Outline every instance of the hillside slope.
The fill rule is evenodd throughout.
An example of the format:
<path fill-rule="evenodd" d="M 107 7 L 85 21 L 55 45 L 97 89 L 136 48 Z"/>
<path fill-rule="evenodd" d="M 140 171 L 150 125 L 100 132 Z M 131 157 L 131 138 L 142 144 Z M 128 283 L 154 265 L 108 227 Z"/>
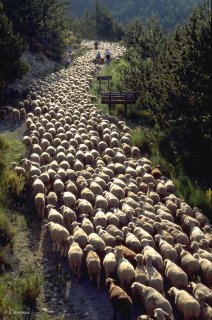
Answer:
<path fill-rule="evenodd" d="M 198 4 L 203 2 L 203 0 L 148 0 L 150 1 L 142 0 L 136 0 L 132 1 L 126 0 L 119 1 L 107 0 L 99 0 L 99 2 L 107 6 L 114 15 L 117 20 L 125 24 L 132 18 L 137 16 L 143 19 L 146 19 L 152 16 L 155 16 L 159 18 L 163 26 L 167 30 L 172 29 L 172 28 L 181 23 L 191 14 L 192 8 Z M 73 15 L 79 16 L 82 15 L 85 9 L 88 9 L 92 6 L 93 2 L 92 0 L 80 0 L 76 1 L 73 1 L 69 8 L 67 10 Z"/>

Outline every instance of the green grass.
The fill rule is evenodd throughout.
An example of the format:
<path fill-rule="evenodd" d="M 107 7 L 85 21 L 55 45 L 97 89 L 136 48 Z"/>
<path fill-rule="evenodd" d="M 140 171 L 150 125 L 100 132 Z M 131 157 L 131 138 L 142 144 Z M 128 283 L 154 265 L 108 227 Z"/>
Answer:
<path fill-rule="evenodd" d="M 8 146 L 7 151 L 5 155 L 5 162 L 8 166 L 13 162 L 17 162 L 21 159 L 24 154 L 25 150 L 25 147 L 21 141 L 20 138 L 18 138 L 15 132 L 11 132 L 13 133 L 2 134 L 2 138 L 4 139 L 7 146 Z"/>

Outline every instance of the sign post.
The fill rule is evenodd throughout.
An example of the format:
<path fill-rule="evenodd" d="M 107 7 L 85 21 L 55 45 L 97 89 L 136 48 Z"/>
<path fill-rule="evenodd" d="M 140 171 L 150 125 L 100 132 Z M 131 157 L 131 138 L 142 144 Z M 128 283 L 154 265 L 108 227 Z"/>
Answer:
<path fill-rule="evenodd" d="M 109 89 L 110 85 L 110 80 L 112 80 L 112 76 L 97 76 L 97 80 L 99 81 L 99 86 L 101 90 L 101 81 L 107 80 L 108 82 L 107 88 Z"/>

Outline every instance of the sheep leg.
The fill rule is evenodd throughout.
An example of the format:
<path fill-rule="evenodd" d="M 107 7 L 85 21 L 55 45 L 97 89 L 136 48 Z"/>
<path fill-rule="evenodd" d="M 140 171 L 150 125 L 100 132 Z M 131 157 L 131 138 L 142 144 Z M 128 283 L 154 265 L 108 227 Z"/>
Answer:
<path fill-rule="evenodd" d="M 90 285 L 92 281 L 92 272 L 88 272 L 89 273 Z"/>

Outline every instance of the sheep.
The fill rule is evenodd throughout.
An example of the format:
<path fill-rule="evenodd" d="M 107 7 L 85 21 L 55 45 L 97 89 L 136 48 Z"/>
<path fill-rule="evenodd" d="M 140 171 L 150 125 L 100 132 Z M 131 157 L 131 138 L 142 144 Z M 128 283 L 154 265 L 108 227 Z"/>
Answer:
<path fill-rule="evenodd" d="M 63 217 L 56 209 L 55 210 L 53 206 L 49 205 L 47 205 L 46 210 L 47 208 L 48 216 L 48 222 L 53 222 L 58 224 L 63 225 Z"/>
<path fill-rule="evenodd" d="M 141 244 L 137 237 L 133 234 L 134 233 L 129 232 L 129 228 L 127 227 L 123 227 L 122 230 L 125 236 L 125 242 L 127 247 L 128 247 L 135 252 L 138 253 L 141 251 Z"/>
<path fill-rule="evenodd" d="M 212 227 L 211 227 L 208 225 L 207 225 L 203 227 L 204 235 L 205 233 L 205 238 L 208 242 L 210 248 L 212 248 Z"/>
<path fill-rule="evenodd" d="M 204 293 L 200 292 L 199 297 L 199 301 L 198 299 L 200 306 L 201 310 L 200 319 L 203 320 L 212 320 L 212 308 L 206 303 L 205 302 L 206 297 Z"/>
<path fill-rule="evenodd" d="M 93 219 L 93 223 L 96 228 L 98 225 L 104 228 L 106 228 L 107 224 L 107 220 L 106 216 L 102 210 L 100 209 L 99 208 L 95 215 Z"/>
<path fill-rule="evenodd" d="M 202 230 L 196 226 L 195 225 L 191 219 L 188 219 L 187 224 L 189 226 L 190 230 L 190 240 L 191 242 L 194 241 L 198 242 L 203 239 L 205 239 L 205 236 Z"/>
<path fill-rule="evenodd" d="M 117 216 L 113 213 L 112 212 L 108 212 L 105 214 L 107 221 L 108 224 L 115 225 L 118 229 L 119 227 L 119 220 Z"/>
<path fill-rule="evenodd" d="M 169 295 L 173 295 L 175 298 L 175 303 L 179 311 L 182 313 L 185 320 L 198 319 L 200 319 L 200 306 L 198 302 L 188 293 L 184 290 L 180 290 L 174 287 L 171 287 L 168 292 Z"/>
<path fill-rule="evenodd" d="M 76 221 L 74 222 L 73 222 L 71 226 L 73 231 L 74 240 L 82 247 L 85 247 L 86 246 L 88 241 L 88 237 L 86 233 L 84 232 L 82 228 L 81 229 Z"/>
<path fill-rule="evenodd" d="M 109 209 L 114 208 L 119 208 L 119 199 L 112 194 L 111 192 L 105 191 L 104 190 L 103 195 L 107 201 L 108 205 L 108 207 Z"/>
<path fill-rule="evenodd" d="M 212 286 L 212 266 L 211 261 L 208 260 L 200 257 L 201 256 L 197 253 L 193 254 L 194 258 L 198 259 L 199 263 L 200 263 L 201 275 L 203 280 L 206 284 L 209 288 L 210 287 Z"/>
<path fill-rule="evenodd" d="M 135 269 L 135 282 L 138 282 L 142 284 L 146 285 L 147 281 L 147 275 L 146 270 L 143 263 L 144 259 L 142 254 L 137 254 L 135 258 L 135 259 L 137 263 L 137 265 Z"/>
<path fill-rule="evenodd" d="M 189 247 L 189 241 L 188 236 L 184 233 L 172 227 L 168 227 L 167 230 L 171 234 L 174 239 L 176 243 L 178 243 L 182 245 L 185 245 L 188 249 Z"/>
<path fill-rule="evenodd" d="M 163 297 L 158 291 L 153 288 L 144 285 L 137 282 L 134 282 L 131 287 L 136 293 L 139 297 L 144 305 L 146 311 L 149 316 L 153 317 L 156 309 L 160 308 L 169 315 L 170 319 L 174 320 L 174 317 L 172 313 L 172 308 L 168 300 Z"/>
<path fill-rule="evenodd" d="M 45 226 L 46 229 L 49 230 L 51 240 L 53 241 L 53 249 L 54 251 L 57 247 L 59 251 L 60 249 L 61 251 L 62 256 L 64 254 L 65 256 L 66 252 L 64 246 L 65 245 L 68 243 L 70 234 L 69 233 L 67 229 L 63 226 L 57 223 L 52 222 L 48 222 Z"/>
<path fill-rule="evenodd" d="M 143 249 L 142 253 L 144 257 L 145 260 L 147 256 L 151 256 L 153 259 L 153 265 L 159 272 L 163 273 L 164 269 L 163 262 L 161 255 L 153 248 L 149 245 L 149 240 L 147 239 L 142 239 L 141 242 Z"/>
<path fill-rule="evenodd" d="M 97 233 L 105 243 L 106 246 L 109 246 L 114 248 L 116 245 L 116 238 L 107 232 L 108 231 L 103 230 L 101 226 L 100 225 L 96 227 L 96 231 Z"/>
<path fill-rule="evenodd" d="M 75 209 L 76 202 L 76 198 L 74 194 L 68 191 L 65 191 L 63 194 L 63 201 L 64 205 L 73 209 Z"/>
<path fill-rule="evenodd" d="M 94 213 L 93 208 L 91 204 L 91 203 L 84 199 L 78 199 L 76 203 L 78 206 L 78 210 L 80 214 L 88 214 L 89 218 L 93 218 L 92 217 Z"/>
<path fill-rule="evenodd" d="M 119 247 L 115 247 L 115 254 L 118 262 L 117 269 L 117 275 L 120 282 L 120 284 L 123 289 L 128 287 L 133 281 L 135 276 L 135 273 L 133 265 L 126 259 L 123 256 L 123 252 L 121 248 Z"/>
<path fill-rule="evenodd" d="M 42 218 L 44 216 L 45 202 L 45 197 L 43 193 L 37 193 L 35 197 L 35 204 L 38 216 Z"/>
<path fill-rule="evenodd" d="M 72 229 L 72 223 L 76 221 L 77 219 L 75 212 L 70 208 L 64 205 L 60 208 L 63 218 L 63 224 L 67 229 L 67 230 L 71 231 Z"/>
<path fill-rule="evenodd" d="M 208 217 L 206 217 L 203 213 L 199 211 L 199 209 L 195 207 L 196 208 L 193 208 L 195 213 L 195 217 L 199 222 L 202 229 L 205 225 L 210 225 L 210 221 Z"/>
<path fill-rule="evenodd" d="M 212 307 L 212 294 L 211 289 L 210 289 L 201 283 L 198 283 L 190 282 L 188 286 L 188 289 L 190 289 L 193 296 L 198 300 L 199 294 L 201 292 L 205 294 L 206 296 L 205 302 Z"/>
<path fill-rule="evenodd" d="M 155 235 L 155 240 L 158 244 L 160 252 L 164 260 L 165 259 L 169 259 L 174 262 L 176 262 L 178 259 L 178 255 L 175 249 L 172 245 L 164 240 L 163 240 L 161 235 L 160 234 L 156 234 L 158 235 Z"/>
<path fill-rule="evenodd" d="M 100 236 L 95 233 L 90 233 L 88 236 L 88 243 L 91 244 L 96 251 L 101 253 L 102 252 L 103 252 L 106 246 L 104 241 L 102 240 Z"/>
<path fill-rule="evenodd" d="M 94 228 L 92 222 L 88 219 L 86 214 L 81 214 L 83 215 L 80 215 L 82 219 L 82 222 L 81 227 L 86 234 L 88 235 L 94 232 Z"/>
<path fill-rule="evenodd" d="M 32 185 L 33 191 L 33 192 L 36 196 L 39 193 L 43 193 L 44 195 L 45 191 L 45 187 L 42 181 L 38 178 L 36 177 L 38 176 L 34 176 L 34 181 Z"/>
<path fill-rule="evenodd" d="M 186 273 L 178 266 L 175 263 L 168 259 L 165 259 L 164 262 L 165 271 L 165 275 L 168 279 L 172 286 L 174 286 L 180 289 L 187 288 L 188 284 L 188 278 Z"/>
<path fill-rule="evenodd" d="M 61 179 L 59 179 L 56 175 L 56 179 L 53 184 L 53 189 L 54 191 L 57 195 L 63 193 L 65 188 L 64 184 Z"/>
<path fill-rule="evenodd" d="M 78 282 L 82 265 L 83 259 L 83 252 L 78 243 L 73 240 L 75 239 L 71 236 L 69 237 L 70 241 L 70 246 L 68 252 L 68 260 L 71 271 L 75 274 L 76 278 L 76 282 Z"/>
<path fill-rule="evenodd" d="M 154 248 L 155 248 L 155 244 L 153 238 L 150 234 L 140 227 L 135 226 L 135 224 L 131 222 L 128 225 L 128 226 L 132 231 L 135 236 L 140 240 L 138 241 L 143 241 L 141 240 L 145 239 L 149 241 L 149 245 Z"/>
<path fill-rule="evenodd" d="M 130 314 L 132 306 L 132 301 L 130 297 L 123 289 L 118 286 L 114 284 L 114 280 L 110 278 L 107 277 L 106 282 L 106 286 L 108 290 L 109 296 L 110 301 L 113 309 L 113 319 L 116 319 L 117 315 L 119 314 L 122 320 L 129 320 L 130 318 Z"/>
<path fill-rule="evenodd" d="M 101 265 L 100 260 L 97 254 L 94 250 L 95 250 L 91 244 L 88 244 L 85 248 L 84 250 L 87 255 L 86 260 L 86 264 L 90 281 L 91 284 L 93 277 L 93 275 L 96 275 L 97 279 L 97 288 L 99 291 L 100 287 L 100 281 L 101 269 Z"/>
<path fill-rule="evenodd" d="M 151 256 L 147 256 L 146 259 L 146 266 L 147 282 L 148 286 L 149 286 L 153 288 L 159 292 L 163 295 L 164 295 L 164 291 L 163 278 L 159 272 L 154 268 L 152 263 L 153 261 L 152 257 Z"/>
<path fill-rule="evenodd" d="M 50 191 L 46 197 L 47 199 L 47 204 L 52 206 L 55 207 L 56 207 L 58 199 L 58 198 L 56 194 L 56 193 L 51 191 L 51 193 Z"/>
<path fill-rule="evenodd" d="M 194 240 L 191 244 L 191 248 L 192 252 L 197 253 L 198 253 L 199 256 L 212 262 L 212 255 L 211 253 L 206 251 L 206 250 L 199 248 L 199 246 L 197 242 L 195 241 Z"/>
<path fill-rule="evenodd" d="M 95 200 L 95 206 L 96 208 L 100 208 L 104 210 L 107 210 L 108 208 L 108 203 L 106 199 L 101 195 L 97 195 L 96 199 Z"/>
<path fill-rule="evenodd" d="M 188 277 L 190 280 L 194 280 L 197 276 L 199 273 L 200 269 L 200 265 L 199 261 L 192 256 L 189 252 L 183 249 L 182 245 L 178 244 L 174 246 L 175 247 L 179 255 L 180 260 L 182 269 L 185 271 L 188 276 Z"/>
<path fill-rule="evenodd" d="M 117 262 L 116 257 L 114 253 L 114 249 L 112 247 L 108 246 L 104 249 L 105 253 L 105 256 L 103 260 L 103 264 L 105 272 L 106 278 L 109 278 L 111 276 L 115 275 L 115 274 L 117 267 Z"/>
<path fill-rule="evenodd" d="M 113 225 L 108 225 L 106 229 L 106 231 L 110 234 L 115 237 L 119 236 L 123 241 L 124 239 L 124 235 L 122 231 L 115 226 Z"/>

